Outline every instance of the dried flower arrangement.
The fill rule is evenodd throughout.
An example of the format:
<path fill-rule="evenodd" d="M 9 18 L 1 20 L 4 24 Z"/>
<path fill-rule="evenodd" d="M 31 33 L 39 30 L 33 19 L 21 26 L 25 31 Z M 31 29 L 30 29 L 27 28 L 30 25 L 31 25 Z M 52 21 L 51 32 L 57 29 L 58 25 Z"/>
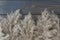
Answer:
<path fill-rule="evenodd" d="M 0 17 L 0 40 L 60 40 L 59 37 L 60 33 L 58 32 L 60 32 L 59 29 L 60 25 L 59 27 L 59 21 L 60 23 L 58 16 L 53 13 L 48 12 L 46 8 L 38 18 L 37 23 L 37 25 L 35 25 L 35 22 L 33 18 L 32 17 L 31 13 L 29 11 L 28 16 L 27 14 L 23 20 L 21 19 L 22 17 L 23 16 L 19 13 L 20 9 L 17 10 L 15 12 L 11 12 L 11 14 L 7 15 L 7 18 L 4 18 Z"/>

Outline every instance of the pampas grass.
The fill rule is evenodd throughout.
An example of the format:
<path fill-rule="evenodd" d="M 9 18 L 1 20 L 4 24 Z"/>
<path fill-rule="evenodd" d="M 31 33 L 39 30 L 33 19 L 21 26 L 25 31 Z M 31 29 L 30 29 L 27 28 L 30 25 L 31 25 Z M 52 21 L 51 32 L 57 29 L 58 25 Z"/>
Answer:
<path fill-rule="evenodd" d="M 43 29 L 43 32 L 44 30 L 43 35 L 45 40 L 53 40 L 54 36 L 55 37 L 57 38 L 59 31 L 58 33 L 59 29 L 59 17 L 58 19 L 57 15 L 54 14 L 47 11 L 47 9 L 45 9 L 43 13 L 42 11 L 42 21 L 43 27 L 42 25 Z"/>
<path fill-rule="evenodd" d="M 59 26 L 60 28 L 59 23 L 60 22 L 58 16 L 52 12 L 51 14 L 46 8 L 39 17 L 36 18 L 38 18 L 37 21 L 37 25 L 34 24 L 36 23 L 32 17 L 31 13 L 29 11 L 28 15 L 25 15 L 24 19 L 20 19 L 22 18 L 22 13 L 21 15 L 19 11 L 21 10 L 19 9 L 17 10 L 15 12 L 11 12 L 11 14 L 9 14 L 8 13 L 7 18 L 0 17 L 0 25 L 1 23 L 0 28 L 0 40 L 60 40 L 59 37 L 60 34 L 59 31 L 60 33 L 59 29 L 60 31 Z"/>

